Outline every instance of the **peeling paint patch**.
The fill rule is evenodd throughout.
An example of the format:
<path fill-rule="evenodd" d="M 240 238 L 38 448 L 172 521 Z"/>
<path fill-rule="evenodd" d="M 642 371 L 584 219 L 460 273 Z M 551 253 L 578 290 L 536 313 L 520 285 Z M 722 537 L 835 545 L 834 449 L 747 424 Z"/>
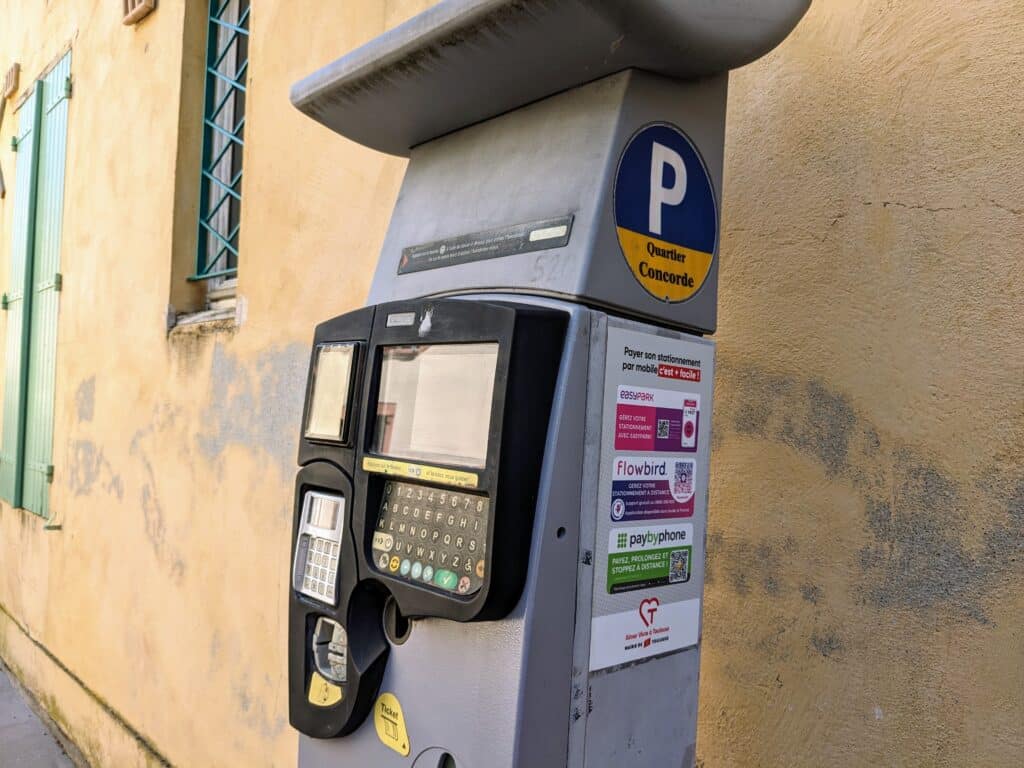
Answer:
<path fill-rule="evenodd" d="M 181 584 L 186 568 L 184 560 L 166 541 L 166 517 L 157 488 L 157 478 L 151 462 L 144 448 L 144 441 L 153 431 L 155 427 L 151 426 L 134 434 L 130 447 L 130 454 L 141 461 L 144 469 L 144 479 L 140 492 L 140 504 L 142 509 L 145 534 L 157 557 L 168 569 L 174 583 Z"/>
<path fill-rule="evenodd" d="M 95 375 L 81 383 L 76 390 L 75 398 L 77 418 L 79 422 L 91 422 L 94 416 L 95 398 Z"/>
<path fill-rule="evenodd" d="M 282 732 L 286 724 L 285 717 L 268 707 L 268 702 L 273 701 L 273 697 L 267 696 L 265 692 L 271 689 L 274 684 L 269 675 L 264 675 L 262 682 L 263 691 L 254 692 L 250 687 L 254 681 L 249 679 L 237 680 L 233 686 L 233 692 L 240 711 L 244 714 L 249 722 L 254 724 L 264 736 L 270 739 L 274 738 Z"/>
<path fill-rule="evenodd" d="M 69 470 L 67 474 L 69 488 L 76 497 L 91 494 L 97 486 L 122 501 L 124 493 L 124 484 L 120 476 L 105 457 L 102 450 L 89 440 L 76 440 L 71 443 Z"/>
<path fill-rule="evenodd" d="M 283 474 L 288 474 L 294 467 L 310 350 L 304 345 L 296 343 L 267 350 L 259 356 L 254 366 L 246 366 L 226 351 L 223 344 L 217 343 L 214 348 L 211 369 L 212 397 L 204 415 L 205 422 L 212 426 L 197 436 L 198 446 L 206 458 L 213 460 L 219 457 L 229 445 L 240 445 L 250 449 L 260 449 L 270 455 Z"/>

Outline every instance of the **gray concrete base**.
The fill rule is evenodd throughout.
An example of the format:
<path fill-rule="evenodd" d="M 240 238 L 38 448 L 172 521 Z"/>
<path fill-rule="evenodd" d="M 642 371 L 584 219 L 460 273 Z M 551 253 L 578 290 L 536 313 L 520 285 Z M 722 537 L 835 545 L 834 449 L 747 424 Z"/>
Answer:
<path fill-rule="evenodd" d="M 22 691 L 12 680 L 6 667 L 0 662 L 0 768 L 73 768 L 73 764 L 54 736 L 32 710 Z"/>

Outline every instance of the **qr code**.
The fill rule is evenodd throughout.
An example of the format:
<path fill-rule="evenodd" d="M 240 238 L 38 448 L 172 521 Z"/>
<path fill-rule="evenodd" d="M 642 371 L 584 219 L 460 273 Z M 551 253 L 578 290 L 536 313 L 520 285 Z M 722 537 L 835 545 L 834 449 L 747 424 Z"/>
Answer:
<path fill-rule="evenodd" d="M 665 439 L 669 437 L 670 429 L 670 420 L 666 419 L 657 419 L 657 439 Z"/>
<path fill-rule="evenodd" d="M 675 463 L 675 469 L 673 485 L 673 495 L 677 498 L 684 498 L 693 495 L 694 469 L 694 463 L 690 461 L 680 461 Z"/>
<path fill-rule="evenodd" d="M 690 553 L 690 549 L 682 549 L 670 552 L 669 577 L 669 583 L 680 583 L 687 582 L 690 577 L 689 559 Z"/>

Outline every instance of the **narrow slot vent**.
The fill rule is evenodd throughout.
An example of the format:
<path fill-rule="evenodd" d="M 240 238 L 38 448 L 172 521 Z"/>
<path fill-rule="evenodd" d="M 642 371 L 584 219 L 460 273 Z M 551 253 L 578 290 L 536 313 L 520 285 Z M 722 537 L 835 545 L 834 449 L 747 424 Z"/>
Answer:
<path fill-rule="evenodd" d="M 123 0 L 123 9 L 124 13 L 122 23 L 126 25 L 136 24 L 155 9 L 156 5 L 156 0 Z"/>
<path fill-rule="evenodd" d="M 14 95 L 18 88 L 20 71 L 20 64 L 14 63 L 5 74 L 3 82 L 2 98 L 7 99 Z"/>

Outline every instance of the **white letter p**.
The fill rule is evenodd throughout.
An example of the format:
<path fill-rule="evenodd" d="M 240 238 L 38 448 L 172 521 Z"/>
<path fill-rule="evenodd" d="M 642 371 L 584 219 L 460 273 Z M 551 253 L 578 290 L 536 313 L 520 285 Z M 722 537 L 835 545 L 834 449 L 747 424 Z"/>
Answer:
<path fill-rule="evenodd" d="M 657 142 L 653 142 L 651 165 L 649 206 L 649 231 L 656 235 L 662 235 L 662 207 L 666 205 L 675 206 L 683 202 L 687 185 L 687 175 L 683 159 L 677 152 Z M 674 171 L 675 179 L 672 187 L 666 188 L 663 184 L 665 166 L 671 167 Z"/>

